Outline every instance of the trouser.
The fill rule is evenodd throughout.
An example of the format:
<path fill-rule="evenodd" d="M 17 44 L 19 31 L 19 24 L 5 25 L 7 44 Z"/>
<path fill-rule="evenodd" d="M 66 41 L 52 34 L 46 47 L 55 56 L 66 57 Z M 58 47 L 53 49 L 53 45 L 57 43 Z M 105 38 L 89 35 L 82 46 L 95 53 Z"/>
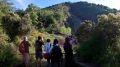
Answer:
<path fill-rule="evenodd" d="M 60 67 L 60 62 L 52 62 L 51 65 L 51 67 Z"/>
<path fill-rule="evenodd" d="M 47 62 L 50 63 L 51 61 L 50 57 L 49 59 L 48 57 Z"/>
<path fill-rule="evenodd" d="M 23 56 L 23 61 L 25 65 L 25 67 L 29 67 L 29 63 L 30 59 L 29 53 L 24 53 Z"/>
<path fill-rule="evenodd" d="M 51 59 L 51 67 L 60 67 L 61 65 L 60 59 Z"/>
<path fill-rule="evenodd" d="M 73 67 L 74 64 L 73 59 L 72 57 L 66 57 L 65 60 L 65 67 Z"/>
<path fill-rule="evenodd" d="M 47 67 L 50 67 L 51 63 L 51 59 L 49 57 L 47 60 Z"/>

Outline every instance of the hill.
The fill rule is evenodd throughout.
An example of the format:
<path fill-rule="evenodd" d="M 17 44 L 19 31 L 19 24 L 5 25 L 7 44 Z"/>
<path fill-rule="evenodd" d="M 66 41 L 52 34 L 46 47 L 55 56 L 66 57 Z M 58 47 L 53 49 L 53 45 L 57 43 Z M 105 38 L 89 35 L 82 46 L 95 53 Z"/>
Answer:
<path fill-rule="evenodd" d="M 90 20 L 94 22 L 98 21 L 97 20 L 97 16 L 102 14 L 115 13 L 118 11 L 116 9 L 112 9 L 106 6 L 105 6 L 98 4 L 91 3 L 85 2 L 78 2 L 74 3 L 68 2 L 63 3 L 54 5 L 53 5 L 49 7 L 48 7 L 44 9 L 56 10 L 63 9 L 65 13 L 65 15 L 66 13 L 68 17 L 66 23 L 67 21 L 66 25 L 70 26 L 72 28 L 73 32 L 75 32 L 79 26 L 81 22 L 83 22 L 85 20 Z"/>

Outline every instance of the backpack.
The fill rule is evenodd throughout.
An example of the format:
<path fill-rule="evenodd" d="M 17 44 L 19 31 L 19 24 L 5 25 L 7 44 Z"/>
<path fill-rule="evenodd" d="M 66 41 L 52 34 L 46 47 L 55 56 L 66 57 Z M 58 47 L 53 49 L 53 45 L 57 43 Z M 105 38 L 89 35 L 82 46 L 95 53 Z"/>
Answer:
<path fill-rule="evenodd" d="M 25 50 L 24 51 L 24 46 L 22 41 L 19 46 L 19 52 L 23 54 Z"/>
<path fill-rule="evenodd" d="M 51 54 L 54 59 L 61 59 L 63 55 L 62 54 L 61 48 L 58 46 L 53 46 L 52 53 Z"/>

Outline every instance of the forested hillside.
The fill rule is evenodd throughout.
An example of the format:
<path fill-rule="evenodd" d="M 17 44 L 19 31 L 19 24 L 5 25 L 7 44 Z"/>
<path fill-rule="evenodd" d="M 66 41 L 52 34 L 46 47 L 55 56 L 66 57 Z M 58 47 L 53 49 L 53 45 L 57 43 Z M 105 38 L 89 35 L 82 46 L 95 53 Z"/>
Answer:
<path fill-rule="evenodd" d="M 75 30 L 76 32 L 77 28 L 81 25 L 79 24 L 85 20 L 90 20 L 94 22 L 97 22 L 97 16 L 102 14 L 115 13 L 118 11 L 116 9 L 112 9 L 106 6 L 101 5 L 97 4 L 99 5 L 93 3 L 83 2 L 69 3 L 71 2 L 66 2 L 64 3 L 63 3 L 51 6 L 46 9 L 50 9 L 55 10 L 59 9 L 63 8 L 63 9 L 68 16 L 67 21 L 66 21 L 68 26 L 70 26 L 74 32 Z"/>

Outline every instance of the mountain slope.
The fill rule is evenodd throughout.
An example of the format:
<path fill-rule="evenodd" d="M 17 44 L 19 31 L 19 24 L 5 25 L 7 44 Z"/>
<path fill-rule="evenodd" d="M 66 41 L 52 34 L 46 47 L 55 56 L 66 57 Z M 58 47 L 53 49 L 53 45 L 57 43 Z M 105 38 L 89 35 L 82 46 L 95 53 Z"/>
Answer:
<path fill-rule="evenodd" d="M 72 28 L 73 32 L 75 32 L 79 26 L 81 22 L 83 22 L 85 20 L 90 20 L 94 22 L 98 21 L 97 20 L 97 16 L 103 14 L 114 13 L 118 11 L 116 9 L 112 9 L 108 7 L 102 5 L 92 4 L 94 3 L 83 2 L 69 3 L 71 2 L 67 2 L 63 3 L 51 6 L 46 8 L 46 9 L 55 10 L 63 8 L 66 13 L 67 15 L 68 13 L 67 24 L 68 25 Z"/>

